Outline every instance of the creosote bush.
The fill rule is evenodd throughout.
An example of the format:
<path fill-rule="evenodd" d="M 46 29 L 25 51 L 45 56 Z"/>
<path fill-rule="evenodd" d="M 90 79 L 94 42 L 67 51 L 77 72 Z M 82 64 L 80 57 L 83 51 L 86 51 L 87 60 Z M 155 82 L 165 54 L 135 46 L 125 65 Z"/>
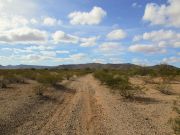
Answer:
<path fill-rule="evenodd" d="M 5 81 L 4 80 L 0 80 L 0 87 L 1 89 L 6 88 L 7 88 L 7 85 Z"/>
<path fill-rule="evenodd" d="M 47 89 L 47 87 L 41 84 L 38 85 L 33 88 L 34 90 L 35 95 L 42 96 L 43 96 L 44 93 Z"/>
<path fill-rule="evenodd" d="M 129 77 L 127 75 L 115 74 L 113 72 L 109 71 L 102 70 L 100 71 L 96 71 L 94 74 L 95 77 L 99 79 L 102 83 L 108 86 L 112 89 L 119 92 L 121 96 L 125 97 L 126 98 L 133 98 L 136 93 L 138 90 L 138 88 L 132 85 L 129 81 Z"/>
<path fill-rule="evenodd" d="M 57 84 L 58 81 L 61 81 L 61 78 L 59 76 L 48 74 L 40 74 L 42 75 L 38 75 L 36 79 L 37 79 L 38 82 L 44 84 L 45 85 L 49 85 L 53 86 Z"/>

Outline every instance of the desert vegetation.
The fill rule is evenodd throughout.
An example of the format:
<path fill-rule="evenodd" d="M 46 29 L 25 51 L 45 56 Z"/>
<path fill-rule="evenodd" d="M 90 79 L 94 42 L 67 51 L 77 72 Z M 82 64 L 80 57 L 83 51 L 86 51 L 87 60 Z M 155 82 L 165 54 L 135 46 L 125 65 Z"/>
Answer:
<path fill-rule="evenodd" d="M 94 76 L 99 79 L 102 83 L 110 87 L 111 89 L 116 90 L 120 93 L 120 95 L 126 98 L 132 98 L 135 94 L 140 92 L 141 89 L 142 88 L 132 84 L 129 82 L 129 78 L 135 76 L 144 76 L 142 80 L 146 83 L 145 84 L 151 83 L 149 84 L 156 84 L 156 89 L 163 93 L 168 95 L 172 94 L 171 89 L 172 89 L 170 84 L 176 77 L 180 75 L 180 74 L 179 70 L 174 68 L 170 67 L 167 65 L 161 64 L 163 65 L 160 65 L 156 68 L 155 69 L 147 67 L 142 67 L 127 69 L 119 70 L 107 69 L 101 70 L 97 70 L 94 72 Z M 159 77 L 160 78 L 158 82 L 156 82 L 152 79 L 157 78 Z"/>
<path fill-rule="evenodd" d="M 54 68 L 50 69 L 4 69 L 0 70 L 0 102 L 1 106 L 0 117 L 0 134 L 7 134 L 16 133 L 19 134 L 49 134 L 53 131 L 55 131 L 59 134 L 66 133 L 72 134 L 76 132 L 78 134 L 82 133 L 87 134 L 89 133 L 88 127 L 97 133 L 112 134 L 114 130 L 116 134 L 126 134 L 127 130 L 124 126 L 129 127 L 131 135 L 135 132 L 138 134 L 149 134 L 149 129 L 152 134 L 179 134 L 179 99 L 178 101 L 180 79 L 179 81 L 180 71 L 178 68 L 171 67 L 167 65 L 159 65 L 155 67 L 141 67 L 139 66 L 121 69 L 107 68 L 59 69 Z M 93 119 L 94 115 L 98 119 Z M 61 127 L 64 123 L 66 125 Z M 83 124 L 88 123 L 89 125 Z"/>
<path fill-rule="evenodd" d="M 180 98 L 179 96 L 177 100 L 174 100 L 173 105 L 173 110 L 176 114 L 176 116 L 175 117 L 170 119 L 169 122 L 171 125 L 173 129 L 175 134 L 179 135 L 180 133 Z"/>
<path fill-rule="evenodd" d="M 34 80 L 44 85 L 48 85 L 52 86 L 58 84 L 56 83 L 60 82 L 65 79 L 69 79 L 74 76 L 79 76 L 84 75 L 90 72 L 86 70 L 69 70 L 65 69 L 59 70 L 55 69 L 49 70 L 51 69 L 9 69 L 11 70 L 6 69 L 4 70 L 0 70 L 0 84 L 1 88 L 5 88 L 9 85 L 7 84 L 19 83 L 19 84 L 27 82 L 25 81 L 29 79 L 32 80 Z"/>
<path fill-rule="evenodd" d="M 97 78 L 102 82 L 102 84 L 108 85 L 111 89 L 119 92 L 121 96 L 122 96 L 126 98 L 133 98 L 134 95 L 138 92 L 138 88 L 133 85 L 129 82 L 129 76 L 126 74 L 119 73 L 118 71 L 104 70 L 99 70 L 95 72 L 94 75 Z"/>

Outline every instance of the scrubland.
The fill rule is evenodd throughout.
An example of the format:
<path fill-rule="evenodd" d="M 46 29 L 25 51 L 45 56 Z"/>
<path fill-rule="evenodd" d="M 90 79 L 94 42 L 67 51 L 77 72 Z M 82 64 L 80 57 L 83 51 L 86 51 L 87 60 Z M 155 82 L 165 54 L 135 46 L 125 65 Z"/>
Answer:
<path fill-rule="evenodd" d="M 180 134 L 180 70 L 176 68 L 172 68 L 166 65 L 162 65 L 156 68 L 150 68 L 146 67 L 125 69 L 59 69 L 28 69 L 0 70 L 0 134 L 4 135 L 13 134 L 33 134 L 31 135 L 38 134 L 46 135 L 53 134 L 90 134 L 94 135 L 94 134 L 135 135 L 143 134 L 150 135 L 165 135 Z"/>

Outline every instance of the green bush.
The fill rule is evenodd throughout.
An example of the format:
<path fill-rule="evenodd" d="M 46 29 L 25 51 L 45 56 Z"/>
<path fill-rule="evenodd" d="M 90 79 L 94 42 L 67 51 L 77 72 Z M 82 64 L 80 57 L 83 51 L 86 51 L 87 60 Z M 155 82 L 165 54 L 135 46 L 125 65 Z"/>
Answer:
<path fill-rule="evenodd" d="M 59 74 L 55 75 L 48 73 L 42 73 L 38 75 L 37 74 L 36 80 L 40 83 L 44 84 L 45 85 L 49 85 L 53 86 L 57 84 L 58 82 L 62 81 L 62 78 Z"/>
<path fill-rule="evenodd" d="M 137 91 L 136 87 L 134 87 L 131 83 L 130 85 L 129 78 L 127 75 L 123 75 L 111 72 L 112 71 L 106 71 L 100 70 L 102 71 L 96 71 L 94 74 L 95 77 L 99 79 L 102 83 L 108 86 L 112 89 L 119 92 L 121 96 L 125 97 L 126 98 L 133 98 L 135 94 Z"/>

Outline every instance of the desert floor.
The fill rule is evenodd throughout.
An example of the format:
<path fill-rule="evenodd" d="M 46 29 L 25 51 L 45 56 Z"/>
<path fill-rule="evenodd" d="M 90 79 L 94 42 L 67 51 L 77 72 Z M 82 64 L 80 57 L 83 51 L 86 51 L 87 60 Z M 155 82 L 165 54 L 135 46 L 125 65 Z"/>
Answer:
<path fill-rule="evenodd" d="M 172 108 L 178 104 L 180 89 L 180 82 L 176 82 L 172 83 L 173 91 L 174 94 L 170 95 L 166 95 L 155 89 L 154 84 L 145 83 L 142 77 L 134 77 L 130 79 L 131 82 L 142 87 L 143 88 L 142 92 L 132 100 L 123 99 L 118 93 L 113 93 L 110 89 L 103 85 L 90 74 L 88 75 L 71 80 L 62 82 L 57 88 L 50 88 L 45 92 L 43 97 L 40 97 L 34 94 L 33 87 L 38 83 L 34 81 L 28 80 L 26 84 L 15 84 L 10 86 L 9 88 L 0 90 L 0 134 L 3 135 L 52 135 L 122 135 L 173 135 L 174 133 L 168 120 L 177 116 L 176 112 Z"/>

